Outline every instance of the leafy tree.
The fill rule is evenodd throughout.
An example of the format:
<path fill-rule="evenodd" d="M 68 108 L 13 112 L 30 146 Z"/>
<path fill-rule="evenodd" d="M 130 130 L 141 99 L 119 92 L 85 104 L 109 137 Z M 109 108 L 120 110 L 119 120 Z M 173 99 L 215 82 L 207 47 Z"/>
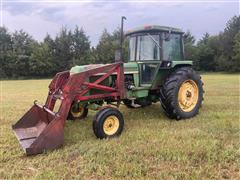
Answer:
<path fill-rule="evenodd" d="M 240 16 L 234 16 L 234 17 L 230 19 L 227 23 L 223 33 L 220 33 L 219 38 L 219 46 L 218 48 L 221 53 L 218 57 L 217 60 L 217 65 L 218 63 L 217 70 L 224 71 L 228 71 L 232 72 L 237 71 L 236 65 L 237 67 L 239 63 L 239 59 L 234 58 L 234 48 L 236 41 L 237 37 L 236 37 L 239 32 L 240 28 Z"/>
<path fill-rule="evenodd" d="M 97 54 L 96 58 L 97 58 L 96 62 L 99 63 L 113 63 L 115 60 L 115 51 L 120 48 L 120 28 L 115 29 L 111 35 L 105 28 L 101 36 L 98 44 L 96 48 L 96 54 Z M 128 44 L 126 39 L 123 44 L 123 59 L 126 60 L 128 55 Z"/>
<path fill-rule="evenodd" d="M 52 58 L 53 58 L 51 52 L 50 48 L 49 48 L 48 44 L 44 43 L 39 43 L 41 44 L 35 44 L 33 48 L 33 51 L 30 58 L 29 65 L 29 72 L 31 76 L 42 76 L 40 77 L 51 75 L 53 67 Z"/>
<path fill-rule="evenodd" d="M 15 31 L 15 33 L 13 33 L 12 38 L 12 43 L 13 41 L 12 47 L 13 45 L 13 51 L 18 54 L 25 55 L 30 55 L 32 51 L 31 46 L 32 44 L 36 42 L 28 33 L 23 31 L 24 30 L 19 30 L 21 31 Z"/>
<path fill-rule="evenodd" d="M 77 25 L 76 27 L 73 34 L 72 35 L 72 44 L 71 49 L 73 53 L 73 65 L 90 64 L 92 60 L 90 54 L 90 44 L 89 37 L 87 36 L 82 28 L 80 30 Z"/>
<path fill-rule="evenodd" d="M 11 35 L 8 31 L 7 28 L 3 27 L 0 27 L 0 41 L 1 47 L 0 45 L 1 56 L 2 54 L 3 53 L 7 53 L 5 52 L 11 50 L 12 46 Z"/>
<path fill-rule="evenodd" d="M 100 61 L 98 61 L 97 51 L 95 47 L 91 47 L 90 50 L 90 55 L 91 63 L 96 64 Z"/>
<path fill-rule="evenodd" d="M 73 49 L 72 36 L 72 32 L 63 27 L 58 35 L 55 40 L 55 49 L 54 56 L 56 64 L 57 69 L 55 70 L 59 71 L 61 71 L 72 68 L 73 63 Z"/>
<path fill-rule="evenodd" d="M 234 54 L 233 58 L 239 61 L 238 62 L 239 64 L 240 60 L 240 32 L 238 32 L 238 33 L 235 37 L 234 43 L 235 41 L 235 43 L 233 48 Z"/>
<path fill-rule="evenodd" d="M 230 67 L 232 68 L 231 71 L 234 72 L 240 72 L 240 32 L 238 32 L 234 39 L 233 54 L 232 61 L 233 65 Z"/>
<path fill-rule="evenodd" d="M 47 34 L 43 41 L 44 44 L 48 47 L 47 49 L 47 53 L 49 56 L 48 60 L 51 65 L 51 69 L 49 71 L 50 75 L 54 75 L 58 72 L 59 68 L 58 63 L 59 63 L 57 58 L 56 51 L 56 44 L 54 38 L 53 40 L 49 34 Z"/>
<path fill-rule="evenodd" d="M 192 32 L 188 31 L 184 34 L 183 38 L 184 46 L 184 51 L 185 59 L 190 60 L 192 60 L 196 69 L 199 69 L 198 65 L 197 56 L 196 58 L 197 54 L 197 48 L 195 44 L 196 39 L 195 38 L 191 33 Z"/>
<path fill-rule="evenodd" d="M 11 73 L 10 64 L 11 66 L 11 57 L 12 45 L 11 36 L 7 29 L 4 27 L 0 27 L 0 78 L 4 78 L 10 75 Z"/>
<path fill-rule="evenodd" d="M 189 30 L 184 34 L 183 38 L 184 44 L 190 43 L 190 44 L 194 45 L 194 44 L 196 40 L 195 38 L 191 33 Z"/>
<path fill-rule="evenodd" d="M 0 27 L 0 78 L 11 77 L 18 77 L 37 76 L 42 77 L 47 76 L 51 76 L 60 71 L 67 70 L 76 65 L 95 63 L 110 63 L 114 62 L 115 51 L 120 47 L 120 28 L 118 28 L 111 33 L 109 33 L 105 28 L 96 47 L 90 47 L 91 45 L 88 37 L 82 28 L 79 29 L 77 25 L 73 31 L 69 30 L 66 28 L 62 28 L 54 40 L 47 34 L 43 41 L 39 43 L 35 40 L 27 33 L 22 30 L 11 33 L 4 27 Z M 227 22 L 225 30 L 224 31 L 215 36 L 211 36 L 207 33 L 197 42 L 192 34 L 188 31 L 184 34 L 185 55 L 185 59 L 193 60 L 196 70 L 213 71 L 240 72 L 240 16 L 235 16 Z M 123 45 L 124 52 L 123 56 L 126 61 L 128 57 L 128 40 L 126 39 Z"/>
<path fill-rule="evenodd" d="M 100 38 L 98 45 L 96 47 L 97 58 L 96 62 L 99 63 L 110 63 L 114 61 L 114 54 L 116 47 L 114 46 L 113 39 L 110 33 L 105 29 L 104 30 Z"/>
<path fill-rule="evenodd" d="M 214 54 L 214 50 L 210 45 L 211 39 L 209 34 L 207 33 L 205 33 L 203 37 L 198 43 L 197 45 L 198 51 L 197 53 L 198 63 L 197 63 L 200 70 L 210 71 L 214 71 L 216 67 Z"/>
<path fill-rule="evenodd" d="M 15 31 L 12 36 L 12 47 L 13 49 L 12 54 L 12 58 L 15 59 L 15 63 L 12 64 L 13 71 L 13 76 L 28 76 L 29 74 L 29 62 L 32 51 L 33 45 L 35 43 L 37 43 L 30 35 L 22 30 L 18 31 Z"/>

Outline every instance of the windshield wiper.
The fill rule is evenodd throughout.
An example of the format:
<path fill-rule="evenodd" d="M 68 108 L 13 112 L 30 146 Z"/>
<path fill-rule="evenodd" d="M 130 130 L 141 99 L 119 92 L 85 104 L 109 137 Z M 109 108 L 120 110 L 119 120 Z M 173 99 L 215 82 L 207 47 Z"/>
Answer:
<path fill-rule="evenodd" d="M 157 46 L 161 49 L 161 47 L 158 43 L 158 42 L 152 37 L 153 36 L 148 33 L 146 34 L 154 41 Z"/>

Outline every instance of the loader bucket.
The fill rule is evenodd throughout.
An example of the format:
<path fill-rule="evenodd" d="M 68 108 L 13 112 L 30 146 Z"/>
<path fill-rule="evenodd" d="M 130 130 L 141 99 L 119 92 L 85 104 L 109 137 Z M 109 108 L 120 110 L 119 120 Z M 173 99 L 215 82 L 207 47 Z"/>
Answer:
<path fill-rule="evenodd" d="M 64 119 L 59 116 L 45 107 L 41 106 L 37 104 L 34 104 L 29 111 L 24 114 L 24 115 L 16 124 L 12 126 L 14 132 L 22 147 L 25 151 L 27 155 L 31 155 L 41 153 L 46 150 L 53 149 L 57 148 L 63 144 L 64 138 L 63 130 L 64 130 Z"/>

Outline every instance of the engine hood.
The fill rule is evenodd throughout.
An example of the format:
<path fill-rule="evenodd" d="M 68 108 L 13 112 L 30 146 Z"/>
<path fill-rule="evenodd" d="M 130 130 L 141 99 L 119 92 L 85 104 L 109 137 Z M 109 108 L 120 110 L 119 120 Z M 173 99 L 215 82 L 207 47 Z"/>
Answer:
<path fill-rule="evenodd" d="M 84 72 L 88 70 L 93 69 L 106 65 L 107 64 L 91 64 L 87 65 L 75 66 L 70 69 L 70 75 L 73 74 Z"/>
<path fill-rule="evenodd" d="M 75 66 L 70 69 L 70 75 L 73 74 L 84 72 L 91 69 L 96 69 L 94 68 L 100 67 L 108 64 L 91 64 L 87 65 Z M 136 62 L 131 62 L 127 63 L 124 63 L 124 72 L 127 73 L 137 73 L 138 71 L 138 66 Z"/>

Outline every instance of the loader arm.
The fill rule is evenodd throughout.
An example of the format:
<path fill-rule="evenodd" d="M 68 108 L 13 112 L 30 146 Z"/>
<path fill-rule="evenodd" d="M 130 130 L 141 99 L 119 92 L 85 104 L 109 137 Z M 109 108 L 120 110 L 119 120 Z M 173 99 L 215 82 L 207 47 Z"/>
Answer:
<path fill-rule="evenodd" d="M 55 75 L 49 86 L 49 91 L 47 99 L 44 106 L 39 105 L 35 102 L 31 109 L 12 127 L 14 132 L 22 147 L 26 152 L 27 155 L 31 155 L 41 153 L 46 150 L 50 150 L 55 149 L 63 145 L 64 141 L 64 124 L 69 112 L 71 106 L 74 101 L 82 101 L 92 99 L 103 98 L 111 98 L 115 100 L 119 100 L 125 98 L 125 93 L 123 76 L 123 66 L 122 61 L 118 63 L 111 64 L 87 70 L 76 74 L 70 75 L 69 71 L 61 72 Z M 114 73 L 117 73 L 116 85 L 115 87 L 111 87 L 99 84 L 108 77 Z M 96 81 L 92 83 L 86 82 L 86 79 L 102 72 L 105 72 Z M 107 91 L 103 94 L 86 95 L 90 89 L 98 89 Z M 61 104 L 57 112 L 53 112 L 56 100 L 61 100 Z"/>

